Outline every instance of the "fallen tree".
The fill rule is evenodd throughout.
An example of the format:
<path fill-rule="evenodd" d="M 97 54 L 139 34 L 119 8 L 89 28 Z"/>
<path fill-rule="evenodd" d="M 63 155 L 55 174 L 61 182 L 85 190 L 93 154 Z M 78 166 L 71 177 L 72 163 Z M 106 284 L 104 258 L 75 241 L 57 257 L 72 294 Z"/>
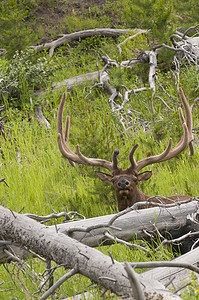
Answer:
<path fill-rule="evenodd" d="M 158 296 L 162 299 L 179 299 L 179 296 L 173 294 L 157 281 L 147 278 L 135 273 L 128 263 L 124 264 L 118 262 L 103 254 L 99 251 L 89 247 L 77 241 L 58 231 L 54 230 L 54 232 L 46 226 L 36 222 L 27 217 L 11 211 L 3 207 L 0 207 L 0 233 L 4 238 L 9 239 L 17 243 L 30 249 L 48 260 L 52 260 L 58 264 L 63 266 L 67 269 L 72 270 L 67 273 L 66 279 L 77 273 L 84 275 L 101 286 L 112 291 L 118 295 L 129 297 L 133 297 L 131 299 L 154 299 L 159 299 Z M 47 299 L 52 289 L 46 292 L 40 299 Z"/>
<path fill-rule="evenodd" d="M 138 210 L 135 208 L 139 208 L 139 204 L 143 206 L 143 203 L 136 203 L 134 206 L 114 215 L 109 215 L 68 223 L 64 223 L 56 225 L 58 231 L 67 235 L 91 247 L 96 247 L 103 244 L 110 244 L 111 242 L 110 238 L 108 238 L 106 233 L 107 231 L 115 238 L 121 239 L 126 242 L 134 240 L 135 235 L 139 239 L 143 239 L 147 240 L 155 238 L 157 231 L 162 234 L 167 232 L 174 237 L 180 236 L 184 233 L 185 234 L 191 230 L 191 226 L 195 226 L 187 220 L 187 216 L 196 213 L 198 208 L 198 201 L 196 197 L 194 202 L 194 199 L 166 205 L 154 203 L 155 207 L 146 209 Z M 50 226 L 50 230 L 55 231 L 54 226 Z M 150 203 L 146 202 L 146 206 Z M 188 225 L 187 229 L 184 228 Z"/>
<path fill-rule="evenodd" d="M 137 249 L 139 248 L 146 252 L 149 252 L 143 247 L 129 242 L 138 239 L 147 241 L 156 240 L 157 236 L 161 238 L 163 246 L 177 242 L 182 244 L 181 249 L 183 253 L 189 251 L 193 243 L 199 236 L 199 228 L 198 223 L 194 221 L 197 220 L 198 198 L 194 198 L 189 200 L 171 204 L 159 204 L 155 203 L 153 208 L 138 210 L 136 209 L 144 203 L 136 203 L 134 206 L 114 215 L 107 215 L 73 222 L 69 215 L 65 212 L 57 214 L 53 214 L 46 216 L 40 216 L 26 213 L 24 216 L 44 223 L 49 221 L 52 219 L 65 218 L 64 223 L 48 226 L 49 232 L 54 232 L 55 230 L 68 236 L 90 247 L 96 247 L 117 242 L 123 244 L 127 247 Z M 8 245 L 12 247 L 11 241 L 5 241 L 1 241 L 2 248 L 0 249 L 2 252 L 0 263 L 12 260 L 12 255 L 10 258 L 7 247 Z M 18 257 L 23 258 L 26 253 L 19 253 L 23 249 L 18 249 L 18 251 L 14 250 Z M 7 251 L 5 255 L 3 246 L 6 248 Z M 148 207 L 148 201 L 144 204 Z M 171 237 L 176 240 L 173 241 Z M 14 246 L 16 249 L 16 242 Z"/>
<path fill-rule="evenodd" d="M 58 39 L 51 42 L 40 45 L 35 46 L 31 46 L 31 48 L 36 50 L 37 51 L 41 51 L 44 49 L 50 49 L 49 52 L 49 56 L 52 57 L 54 53 L 54 49 L 62 45 L 67 42 L 81 39 L 97 35 L 99 35 L 111 37 L 116 37 L 123 34 L 129 34 L 133 31 L 137 33 L 135 34 L 147 33 L 147 30 L 137 29 L 132 29 L 134 30 L 128 29 L 122 29 L 102 28 L 94 28 L 96 29 L 92 29 L 81 31 L 76 32 L 69 34 L 64 34 Z"/>
<path fill-rule="evenodd" d="M 192 255 L 192 253 L 198 253 L 198 248 L 187 253 L 179 258 L 175 259 L 171 265 L 166 264 L 162 267 L 163 262 L 150 262 L 158 267 L 158 271 L 148 271 L 139 275 L 134 272 L 132 268 L 144 268 L 155 267 L 152 265 L 136 263 L 127 264 L 119 263 L 112 257 L 108 257 L 97 250 L 89 247 L 115 242 L 121 243 L 130 248 L 139 248 L 145 251 L 145 247 L 126 242 L 134 239 L 135 233 L 139 239 L 154 239 L 157 234 L 162 238 L 163 236 L 162 246 L 167 245 L 168 240 L 163 237 L 165 231 L 179 236 L 184 230 L 186 237 L 190 237 L 190 229 L 192 229 L 192 236 L 199 237 L 199 232 L 196 232 L 198 225 L 196 221 L 197 217 L 198 199 L 195 200 L 171 205 L 159 205 L 159 207 L 137 210 L 131 208 L 114 215 L 110 215 L 78 221 L 59 224 L 52 226 L 45 226 L 31 219 L 36 219 L 40 221 L 48 221 L 53 218 L 64 217 L 70 219 L 67 213 L 54 214 L 47 216 L 39 216 L 28 214 L 21 215 L 3 207 L 0 207 L 0 234 L 3 240 L 1 243 L 1 258 L 7 254 L 7 262 L 13 260 L 21 263 L 22 254 L 27 256 L 29 251 L 36 257 L 43 257 L 46 262 L 51 260 L 64 267 L 71 270 L 67 273 L 44 294 L 41 299 L 45 299 L 52 293 L 66 280 L 77 273 L 82 274 L 106 289 L 110 290 L 119 295 L 131 296 L 134 295 L 135 299 L 143 299 L 135 296 L 136 290 L 141 288 L 144 292 L 144 299 L 150 299 L 152 294 L 155 300 L 160 294 L 165 299 L 175 299 L 165 288 L 170 280 L 170 287 L 175 285 L 176 289 L 183 288 L 187 279 L 190 283 L 190 272 L 187 268 L 197 272 L 199 270 L 193 266 L 197 263 L 197 255 Z M 133 283 L 131 283 L 131 277 L 126 269 L 130 267 L 130 274 L 133 272 Z M 139 204 L 138 202 L 134 208 L 138 208 Z M 175 277 L 176 272 L 181 275 Z M 178 242 L 182 240 L 180 236 Z M 177 243 L 177 238 L 173 242 Z M 22 253 L 16 250 L 22 250 Z M 153 278 L 152 282 L 149 278 Z"/>
<path fill-rule="evenodd" d="M 157 83 L 171 101 L 177 106 L 172 96 L 168 94 L 165 87 L 159 82 L 157 73 L 158 61 L 158 56 L 163 49 L 170 51 L 173 58 L 173 63 L 175 70 L 171 72 L 174 74 L 176 88 L 179 89 L 180 83 L 179 81 L 180 67 L 183 63 L 194 64 L 197 71 L 198 67 L 199 47 L 199 36 L 187 36 L 188 32 L 198 29 L 199 24 L 189 28 L 183 33 L 176 31 L 170 38 L 172 45 L 162 44 L 155 46 L 150 50 L 146 50 L 139 53 L 137 57 L 124 61 L 117 61 L 112 59 L 106 55 L 100 55 L 98 62 L 101 60 L 103 64 L 103 68 L 98 71 L 80 75 L 72 78 L 66 79 L 61 82 L 53 83 L 52 86 L 53 89 L 60 89 L 60 87 L 65 87 L 70 92 L 74 85 L 81 85 L 86 82 L 94 81 L 94 85 L 86 88 L 89 91 L 85 98 L 91 95 L 93 88 L 100 86 L 106 90 L 110 96 L 108 100 L 108 103 L 114 115 L 121 126 L 122 130 L 118 129 L 121 133 L 125 132 L 129 136 L 129 132 L 132 128 L 132 124 L 134 124 L 134 131 L 136 131 L 136 127 L 139 122 L 137 120 L 140 113 L 132 110 L 133 109 L 129 106 L 131 95 L 149 90 L 147 86 L 138 87 L 130 90 L 123 84 L 120 88 L 116 88 L 110 84 L 110 70 L 115 68 L 117 69 L 128 68 L 133 69 L 135 64 L 149 64 L 148 80 L 149 88 L 152 92 L 151 103 L 151 107 L 153 114 L 155 110 L 153 102 L 157 88 Z M 129 37 L 122 42 L 117 47 L 121 55 L 122 47 L 128 39 L 132 39 L 141 33 L 148 33 L 138 29 L 138 32 L 132 36 Z M 174 111 L 161 97 L 157 97 L 169 110 Z M 148 128 L 148 123 L 144 124 L 142 121 L 142 126 L 144 129 Z M 94 28 L 91 32 L 96 32 Z M 78 33 L 74 33 L 75 37 Z M 87 32 L 85 31 L 85 37 Z"/>

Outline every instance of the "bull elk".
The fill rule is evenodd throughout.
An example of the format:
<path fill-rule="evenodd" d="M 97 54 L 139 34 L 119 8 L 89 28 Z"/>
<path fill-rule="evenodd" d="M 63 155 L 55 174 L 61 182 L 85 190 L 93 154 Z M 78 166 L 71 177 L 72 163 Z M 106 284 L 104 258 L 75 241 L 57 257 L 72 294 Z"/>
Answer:
<path fill-rule="evenodd" d="M 184 107 L 185 113 L 185 118 L 184 118 L 181 107 L 178 108 L 179 114 L 183 129 L 183 134 L 177 145 L 171 149 L 172 144 L 172 140 L 170 137 L 167 148 L 160 154 L 148 157 L 136 162 L 134 155 L 135 151 L 138 147 L 138 144 L 134 145 L 130 151 L 129 155 L 130 165 L 127 169 L 123 169 L 118 166 L 118 157 L 119 151 L 117 148 L 113 153 L 111 162 L 103 159 L 91 158 L 87 158 L 81 153 L 78 145 L 76 145 L 76 155 L 68 146 L 70 119 L 68 115 L 66 119 L 65 136 L 63 133 L 63 111 L 66 98 L 65 92 L 62 97 L 58 111 L 57 127 L 58 137 L 58 145 L 61 152 L 64 157 L 67 158 L 71 165 L 75 163 L 92 166 L 101 167 L 108 170 L 113 174 L 107 174 L 100 172 L 95 172 L 103 182 L 108 182 L 113 184 L 117 198 L 118 208 L 121 211 L 137 202 L 142 202 L 147 200 L 149 196 L 144 194 L 137 186 L 140 181 L 146 181 L 151 177 L 152 173 L 151 171 L 146 171 L 139 174 L 140 170 L 149 165 L 169 160 L 175 157 L 180 153 L 189 145 L 190 155 L 194 154 L 193 144 L 192 143 L 193 139 L 192 132 L 192 119 L 191 110 L 181 87 L 179 90 L 180 97 Z M 165 203 L 170 203 L 174 201 L 185 200 L 191 197 L 188 196 L 173 196 L 169 198 L 159 198 Z M 155 197 L 149 197 L 156 202 L 157 202 Z"/>

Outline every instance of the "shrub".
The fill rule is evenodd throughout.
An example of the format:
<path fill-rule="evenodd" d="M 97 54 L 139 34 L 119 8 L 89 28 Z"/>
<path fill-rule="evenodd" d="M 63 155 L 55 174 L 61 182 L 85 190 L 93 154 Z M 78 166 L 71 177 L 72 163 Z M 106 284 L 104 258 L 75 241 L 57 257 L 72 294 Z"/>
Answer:
<path fill-rule="evenodd" d="M 36 5 L 35 0 L 27 0 L 29 1 L 22 0 L 16 1 L 18 0 L 9 0 L 7 1 L 3 0 L 0 4 L 0 13 L 1 43 L 1 47 L 6 49 L 8 52 L 8 56 L 11 57 L 18 48 L 19 51 L 32 44 L 37 38 L 37 34 L 29 27 L 31 21 L 27 22 L 32 16 L 31 11 Z"/>
<path fill-rule="evenodd" d="M 48 58 L 44 56 L 36 56 L 35 50 L 29 49 L 21 52 L 17 51 L 11 60 L 9 61 L 4 58 L 0 59 L 0 85 L 1 97 L 9 98 L 9 102 L 12 102 L 12 105 L 16 107 L 20 107 L 26 104 L 35 89 L 38 89 L 47 85 L 49 78 L 53 73 L 55 66 L 54 60 Z"/>

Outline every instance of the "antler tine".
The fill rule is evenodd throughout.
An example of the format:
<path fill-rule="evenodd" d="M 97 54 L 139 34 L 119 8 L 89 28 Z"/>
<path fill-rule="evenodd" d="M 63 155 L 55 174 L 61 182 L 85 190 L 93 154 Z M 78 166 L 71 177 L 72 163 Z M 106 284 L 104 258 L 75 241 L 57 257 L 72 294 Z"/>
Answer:
<path fill-rule="evenodd" d="M 67 144 L 69 137 L 69 133 L 70 119 L 68 115 L 66 119 L 65 131 L 65 135 L 63 135 L 63 112 L 64 106 L 66 99 L 66 94 L 64 93 L 61 100 L 58 111 L 57 126 L 58 140 L 58 144 L 60 151 L 64 157 L 68 159 L 72 166 L 74 166 L 74 162 L 85 165 L 95 166 L 99 166 L 107 169 L 112 172 L 117 169 L 118 169 L 118 164 L 117 155 L 119 154 L 119 150 L 115 150 L 113 153 L 112 162 L 107 161 L 102 159 L 90 158 L 85 157 L 80 151 L 79 147 L 77 144 L 76 149 L 77 154 L 76 154 L 69 148 Z"/>
<path fill-rule="evenodd" d="M 106 160 L 102 159 L 92 158 L 88 158 L 86 157 L 80 152 L 79 145 L 76 145 L 76 151 L 78 156 L 81 160 L 82 162 L 82 164 L 93 166 L 97 166 L 105 168 L 112 172 L 113 170 L 113 164 L 114 166 L 113 162 L 110 162 Z"/>
<path fill-rule="evenodd" d="M 130 169 L 136 170 L 137 164 L 137 163 L 134 157 L 135 150 L 138 148 L 139 144 L 137 142 L 137 144 L 133 146 L 129 154 L 129 159 L 131 164 Z"/>
<path fill-rule="evenodd" d="M 179 142 L 162 161 L 165 161 L 172 158 L 176 156 L 183 151 L 186 147 L 187 146 L 189 146 L 189 155 L 193 155 L 194 153 L 193 143 L 192 126 L 192 117 L 191 110 L 189 106 L 188 102 L 183 92 L 182 88 L 179 88 L 179 92 L 180 96 L 185 112 L 185 119 L 184 117 L 181 108 L 178 108 L 180 119 L 183 126 L 186 125 L 186 129 L 184 129 L 184 133 L 180 141 Z"/>
<path fill-rule="evenodd" d="M 190 138 L 189 145 L 189 154 L 190 156 L 194 154 L 193 141 L 194 138 L 192 134 L 192 130 L 193 124 L 191 110 L 188 103 L 183 91 L 181 87 L 180 86 L 179 91 L 180 97 L 183 104 L 184 109 L 185 111 L 185 115 L 186 123 L 188 128 L 189 134 L 189 140 Z"/>
<path fill-rule="evenodd" d="M 75 166 L 74 161 L 78 163 L 80 163 L 80 160 L 76 154 L 71 150 L 69 148 L 67 144 L 67 142 L 69 137 L 69 133 L 70 119 L 68 115 L 66 119 L 65 132 L 65 137 L 63 137 L 63 112 L 64 106 L 66 99 L 66 95 L 64 92 L 59 106 L 58 112 L 57 123 L 58 142 L 59 149 L 63 156 L 67 158 L 72 166 Z"/>
<path fill-rule="evenodd" d="M 185 112 L 185 118 L 184 118 L 181 107 L 178 109 L 179 113 L 179 115 L 183 128 L 183 135 L 182 137 L 176 146 L 172 149 L 171 150 L 172 143 L 172 139 L 170 138 L 168 145 L 164 152 L 161 153 L 161 154 L 150 157 L 144 158 L 144 159 L 137 162 L 136 162 L 134 156 L 133 158 L 134 153 L 138 146 L 138 144 L 137 144 L 132 148 L 130 152 L 129 157 L 131 164 L 132 165 L 128 168 L 136 173 L 146 166 L 154 163 L 161 162 L 168 160 L 176 156 L 183 151 L 186 147 L 187 146 L 189 146 L 190 151 L 190 155 L 194 154 L 193 144 L 192 143 L 193 139 L 192 132 L 192 117 L 191 110 L 184 94 L 182 88 L 180 88 L 179 91 L 181 100 L 183 104 Z"/>
<path fill-rule="evenodd" d="M 119 149 L 115 149 L 112 155 L 112 172 L 113 172 L 119 169 L 118 165 L 118 161 Z"/>
<path fill-rule="evenodd" d="M 131 165 L 129 169 L 130 169 L 136 172 L 139 172 L 140 170 L 148 165 L 159 162 L 160 161 L 168 154 L 171 148 L 172 144 L 172 140 L 170 137 L 169 142 L 167 148 L 161 154 L 145 158 L 137 162 L 136 162 L 134 158 L 131 157 Z M 130 153 L 133 154 L 138 146 L 138 144 L 137 144 L 132 148 Z M 133 160 L 133 165 L 132 163 Z M 137 147 L 135 147 L 136 145 Z M 134 148 L 134 152 L 133 150 Z"/>
<path fill-rule="evenodd" d="M 69 138 L 69 134 L 70 122 L 70 118 L 68 115 L 66 118 L 65 129 L 65 133 L 64 138 L 66 145 L 67 143 Z"/>

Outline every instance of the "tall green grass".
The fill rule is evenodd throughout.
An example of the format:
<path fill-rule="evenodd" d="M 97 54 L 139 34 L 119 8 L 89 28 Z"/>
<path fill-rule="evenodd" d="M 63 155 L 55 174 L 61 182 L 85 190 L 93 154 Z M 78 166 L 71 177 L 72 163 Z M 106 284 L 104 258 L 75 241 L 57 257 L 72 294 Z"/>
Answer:
<path fill-rule="evenodd" d="M 23 212 L 45 215 L 53 212 L 68 211 L 76 211 L 88 218 L 117 212 L 116 198 L 112 186 L 101 182 L 95 175 L 96 168 L 78 165 L 74 168 L 62 157 L 57 144 L 56 121 L 57 111 L 62 92 L 67 91 L 64 87 L 60 90 L 51 91 L 51 81 L 57 82 L 78 75 L 97 70 L 96 64 L 99 50 L 101 54 L 107 53 L 111 59 L 119 61 L 135 58 L 141 51 L 151 49 L 149 42 L 149 36 L 143 35 L 129 41 L 124 45 L 120 56 L 116 47 L 127 36 L 120 36 L 117 40 L 103 37 L 95 37 L 65 45 L 56 50 L 54 57 L 50 60 L 46 59 L 46 65 L 52 64 L 47 80 L 48 84 L 43 79 L 47 69 L 37 69 L 30 74 L 31 80 L 27 82 L 26 71 L 22 74 L 17 96 L 11 98 L 7 95 L 1 98 L 5 105 L 8 118 L 6 122 L 7 137 L 6 141 L 0 136 L 1 153 L 0 158 L 0 178 L 5 177 L 9 187 L 2 183 L 0 185 L 0 195 L 3 205 L 7 200 L 7 207 L 17 212 L 24 207 Z M 84 87 L 74 87 L 72 92 L 68 93 L 64 115 L 70 115 L 71 119 L 70 138 L 69 145 L 74 151 L 76 143 L 80 145 L 81 152 L 87 156 L 111 160 L 113 149 L 120 148 L 119 161 L 119 166 L 126 168 L 130 163 L 128 157 L 129 151 L 135 143 L 140 143 L 135 155 L 136 160 L 141 160 L 149 152 L 153 155 L 160 153 L 164 150 L 171 136 L 174 145 L 178 142 L 183 131 L 180 123 L 176 106 L 181 104 L 176 89 L 173 73 L 169 71 L 168 65 L 164 70 L 160 69 L 157 73 L 160 83 L 164 85 L 172 96 L 176 105 L 169 99 L 157 84 L 156 95 L 162 97 L 175 112 L 168 110 L 159 99 L 153 99 L 155 113 L 151 112 L 151 92 L 132 95 L 128 107 L 139 112 L 136 121 L 138 125 L 134 126 L 128 138 L 125 133 L 121 134 L 122 129 L 117 119 L 111 111 L 108 102 L 109 96 L 105 90 L 100 87 L 92 89 L 92 94 L 88 96 L 88 89 L 84 91 L 83 88 L 92 84 L 86 82 Z M 149 181 L 139 184 L 140 189 L 148 195 L 162 195 L 167 196 L 184 194 L 191 196 L 198 196 L 198 181 L 199 177 L 198 162 L 198 149 L 196 146 L 194 157 L 189 157 L 187 149 L 177 157 L 170 161 L 148 166 L 146 170 L 152 170 L 153 174 Z M 74 13 L 61 23 L 70 31 L 87 29 L 91 27 L 110 26 L 113 18 L 118 25 L 125 24 L 126 28 L 132 21 L 131 8 L 132 0 L 114 2 L 114 8 L 111 1 L 106 1 L 104 8 L 109 12 L 109 16 L 104 17 L 104 13 L 97 7 L 92 8 L 80 18 Z M 33 299 L 32 294 L 37 291 L 40 282 L 33 280 L 31 272 L 32 268 L 38 273 L 42 273 L 46 267 L 37 260 L 30 258 L 28 262 L 31 268 L 26 274 L 11 265 L 6 266 L 13 275 L 14 283 L 4 267 L 0 265 L 0 282 L 5 281 L 1 289 L 15 289 L 10 291 L 0 292 L 0 299 Z M 172 249 L 166 250 L 162 248 L 157 252 L 153 252 L 156 244 L 146 244 L 152 256 L 148 258 L 142 250 L 130 250 L 122 245 L 113 245 L 99 248 L 104 254 L 112 253 L 113 258 L 119 261 L 133 261 L 166 260 L 173 258 Z M 148 75 L 149 65 L 136 65 L 133 69 L 123 70 L 109 69 L 111 84 L 123 94 L 125 90 L 119 86 L 123 84 L 130 89 L 148 85 Z M 194 67 L 185 65 L 180 75 L 180 83 L 191 105 L 198 96 L 198 78 Z M 74 289 L 78 292 L 85 290 L 91 281 L 78 275 L 66 283 L 56 292 L 55 299 L 60 299 L 74 294 Z M 45 117 L 50 121 L 51 129 L 47 130 L 44 125 L 40 124 L 35 120 L 33 108 L 30 104 L 30 95 L 34 104 L 42 103 Z M 42 86 L 50 86 L 38 101 L 34 94 L 34 84 L 39 82 Z M 193 117 L 194 126 L 198 128 L 198 107 L 194 104 Z M 61 268 L 55 272 L 55 281 L 65 273 L 65 269 Z M 160 61 L 166 65 L 169 54 L 160 56 Z M 148 123 L 149 130 L 143 131 L 142 126 L 144 122 Z M 12 72 L 12 61 L 4 60 L 1 65 L 10 63 L 10 68 Z M 148 16 L 143 16 L 143 22 L 147 21 Z M 34 67 L 39 56 L 35 55 Z M 101 291 L 96 291 L 97 300 Z M 22 108 L 13 110 L 13 106 Z M 99 70 L 103 67 L 100 61 Z M 42 77 L 38 80 L 38 72 Z M 135 239 L 134 243 L 142 243 Z M 145 0 L 141 2 L 148 5 Z M 96 20 L 91 19 L 96 15 Z"/>
<path fill-rule="evenodd" d="M 0 176 L 5 176 L 9 187 L 1 185 L 0 196 L 8 200 L 10 208 L 18 211 L 24 206 L 26 212 L 49 213 L 52 207 L 59 212 L 64 207 L 68 210 L 77 210 L 89 217 L 107 213 L 117 208 L 112 186 L 101 183 L 95 174 L 95 168 L 78 165 L 74 168 L 62 157 L 57 144 L 56 121 L 57 106 L 61 96 L 57 95 L 55 107 L 51 113 L 53 117 L 50 121 L 51 130 L 46 130 L 45 126 L 32 119 L 31 121 L 25 116 L 22 121 L 19 116 L 13 121 L 11 117 L 9 134 L 6 141 L 1 138 L 1 146 L 2 150 Z M 120 134 L 115 127 L 116 120 L 112 116 L 105 99 L 100 97 L 96 98 L 92 103 L 82 98 L 77 89 L 73 96 L 68 95 L 65 114 L 71 115 L 71 129 L 70 144 L 73 150 L 78 143 L 82 152 L 89 157 L 98 157 L 111 160 L 112 153 L 115 148 L 120 148 L 119 165 L 124 168 L 129 166 L 128 154 L 131 148 L 135 143 L 141 141 L 135 155 L 137 160 L 143 159 L 148 151 L 153 155 L 162 152 L 168 143 L 169 136 L 174 138 L 174 146 L 177 141 L 176 132 L 169 130 L 170 135 L 165 135 L 163 141 L 157 142 L 150 132 L 146 133 L 140 131 L 139 137 L 135 134 L 130 138 L 121 139 Z M 198 167 L 197 169 L 198 154 L 197 149 L 194 157 L 188 157 L 188 148 L 184 153 L 170 161 L 147 167 L 153 170 L 153 176 L 149 181 L 142 183 L 141 187 L 148 195 L 161 194 L 167 196 L 174 194 L 185 194 L 197 196 Z M 182 128 L 177 134 L 182 134 Z"/>
<path fill-rule="evenodd" d="M 0 178 L 5 176 L 9 187 L 1 183 L 0 196 L 10 209 L 18 211 L 24 207 L 24 212 L 42 215 L 63 211 L 76 211 L 88 217 L 98 216 L 112 213 L 117 211 L 116 199 L 111 185 L 102 183 L 95 175 L 95 168 L 78 165 L 74 168 L 62 157 L 57 144 L 56 121 L 57 110 L 61 94 L 56 92 L 53 96 L 53 103 L 49 103 L 50 111 L 44 110 L 48 116 L 52 128 L 48 131 L 44 125 L 38 123 L 33 117 L 33 112 L 31 120 L 25 113 L 22 119 L 19 113 L 14 115 L 9 111 L 9 121 L 5 124 L 9 125 L 9 133 L 6 141 L 1 137 L 2 154 L 0 158 Z M 107 104 L 106 96 L 100 96 L 98 91 L 94 92 L 94 99 L 85 100 L 82 95 L 82 88 L 74 89 L 73 94 L 68 94 L 64 115 L 71 115 L 70 146 L 74 150 L 77 143 L 84 154 L 89 157 L 98 157 L 110 160 L 112 151 L 116 148 L 120 148 L 119 164 L 123 168 L 129 165 L 128 154 L 131 147 L 138 141 L 140 145 L 135 154 L 137 160 L 143 159 L 150 150 L 152 155 L 162 152 L 166 146 L 170 136 L 172 136 L 175 144 L 182 133 L 182 129 L 171 125 L 167 124 L 169 130 L 160 141 L 156 141 L 153 131 L 145 132 L 138 128 L 139 135 L 135 133 L 129 138 L 124 136 L 122 140 L 116 128 L 116 121 Z M 168 196 L 178 194 L 186 194 L 192 196 L 198 196 L 198 184 L 199 173 L 197 164 L 198 160 L 198 153 L 197 148 L 194 157 L 188 157 L 188 149 L 178 157 L 166 162 L 150 166 L 146 169 L 152 169 L 153 175 L 150 180 L 141 184 L 140 189 L 149 195 L 161 195 Z M 153 257 L 146 257 L 145 253 L 139 250 L 131 250 L 116 244 L 99 249 L 106 254 L 110 251 L 115 259 L 122 261 L 126 260 L 133 261 L 160 260 L 173 258 L 173 253 L 161 248 L 157 253 L 153 252 L 153 246 L 148 245 Z M 73 295 L 75 286 L 76 291 L 82 291 L 90 284 L 89 280 L 78 276 L 63 285 L 57 293 L 56 299 L 65 295 Z M 20 271 L 20 277 L 25 284 L 21 289 L 21 283 L 16 279 L 16 286 L 14 292 L 17 299 L 31 299 L 29 293 L 25 290 L 25 286 L 32 292 L 36 292 L 39 282 L 30 282 L 30 274 L 23 275 Z M 7 272 L 0 266 L 2 280 L 7 281 L 3 286 L 7 289 L 13 287 L 13 283 Z M 45 267 L 40 265 L 37 260 L 28 260 L 36 272 L 41 274 Z M 13 291 L 1 293 L 3 299 L 12 299 Z M 55 279 L 62 275 L 65 270 L 59 269 L 55 274 Z M 8 266 L 9 270 L 14 273 L 13 266 Z M 142 103 L 137 102 L 137 108 L 141 107 Z"/>

